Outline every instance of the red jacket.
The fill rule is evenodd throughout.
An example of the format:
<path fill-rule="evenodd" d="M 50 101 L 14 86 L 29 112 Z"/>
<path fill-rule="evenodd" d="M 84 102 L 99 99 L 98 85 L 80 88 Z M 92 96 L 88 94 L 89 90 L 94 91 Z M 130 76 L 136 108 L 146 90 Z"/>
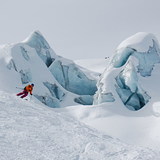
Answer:
<path fill-rule="evenodd" d="M 31 95 L 32 94 L 33 86 L 31 85 L 29 85 L 25 87 L 25 89 L 28 93 L 29 91 Z"/>

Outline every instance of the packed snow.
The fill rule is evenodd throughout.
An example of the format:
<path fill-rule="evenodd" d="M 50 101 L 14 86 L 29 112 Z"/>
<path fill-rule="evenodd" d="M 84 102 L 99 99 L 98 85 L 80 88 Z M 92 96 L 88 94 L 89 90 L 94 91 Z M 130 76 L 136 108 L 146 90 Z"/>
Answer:
<path fill-rule="evenodd" d="M 116 137 L 126 143 L 139 146 L 151 148 L 155 150 L 159 150 L 160 140 L 160 101 L 158 101 L 149 106 L 145 107 L 140 110 L 136 111 L 132 111 L 126 108 L 121 105 L 113 105 L 113 103 L 109 102 L 106 104 L 97 105 L 89 106 L 73 106 L 65 108 L 62 108 L 60 111 L 68 114 L 76 118 L 80 121 L 86 124 L 95 128 L 100 131 L 105 133 L 111 136 Z"/>
<path fill-rule="evenodd" d="M 64 113 L 58 113 L 54 111 L 54 109 L 45 106 L 39 105 L 35 102 L 33 102 L 37 100 L 28 101 L 22 100 L 10 94 L 1 91 L 0 94 L 0 149 L 0 160 L 14 160 L 18 159 L 29 160 L 72 160 L 87 160 L 91 159 L 110 160 L 122 160 L 126 159 L 133 160 L 137 159 L 148 160 L 153 159 L 158 160 L 160 153 L 150 149 L 142 148 L 125 144 L 118 140 L 106 135 L 99 132 L 79 122 L 75 119 L 70 117 Z"/>

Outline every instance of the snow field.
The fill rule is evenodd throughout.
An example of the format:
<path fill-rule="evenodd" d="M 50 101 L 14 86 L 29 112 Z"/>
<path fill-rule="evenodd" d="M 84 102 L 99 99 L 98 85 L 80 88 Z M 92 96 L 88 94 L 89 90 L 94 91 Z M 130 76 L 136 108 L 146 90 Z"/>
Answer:
<path fill-rule="evenodd" d="M 157 160 L 160 155 L 159 153 L 149 149 L 132 146 L 123 143 L 118 140 L 97 131 L 79 122 L 74 118 L 69 117 L 66 113 L 57 113 L 56 109 L 49 108 L 45 106 L 39 105 L 32 101 L 26 101 L 18 98 L 13 95 L 0 91 L 0 156 L 1 160 L 16 160 L 20 159 L 27 160 L 81 160 L 99 159 L 104 160 L 118 160 L 130 160 L 141 159 L 148 160 L 152 159 Z"/>

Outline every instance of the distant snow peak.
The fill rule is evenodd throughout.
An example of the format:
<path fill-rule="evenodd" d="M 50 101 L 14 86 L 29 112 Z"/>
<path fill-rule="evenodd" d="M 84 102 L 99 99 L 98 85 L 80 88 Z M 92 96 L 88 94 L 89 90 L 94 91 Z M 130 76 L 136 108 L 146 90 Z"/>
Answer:
<path fill-rule="evenodd" d="M 130 37 L 121 43 L 118 47 L 115 54 L 112 59 L 109 66 L 102 75 L 97 85 L 98 89 L 94 98 L 94 103 L 97 104 L 104 102 L 111 102 L 115 103 L 118 95 L 121 100 L 126 107 L 131 110 L 138 110 L 145 106 L 153 96 L 147 93 L 147 88 L 142 87 L 144 82 L 143 83 L 140 81 L 141 77 L 147 77 L 152 75 L 152 72 L 156 64 L 160 63 L 160 49 L 158 41 L 154 35 L 149 33 L 140 32 Z M 108 97 L 108 93 L 112 93 L 113 97 L 115 101 L 111 101 Z M 145 79 L 142 80 L 145 81 Z"/>

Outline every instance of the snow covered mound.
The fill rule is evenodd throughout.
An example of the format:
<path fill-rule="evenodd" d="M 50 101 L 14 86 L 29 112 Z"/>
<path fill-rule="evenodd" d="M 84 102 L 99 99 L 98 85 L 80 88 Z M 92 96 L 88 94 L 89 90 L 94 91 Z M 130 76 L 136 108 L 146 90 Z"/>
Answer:
<path fill-rule="evenodd" d="M 148 83 L 153 84 L 151 85 L 156 86 L 159 88 L 157 83 L 153 82 L 158 79 L 160 82 L 160 74 L 153 72 L 159 68 L 160 68 L 159 64 L 160 62 L 160 49 L 159 44 L 157 40 L 153 34 L 144 33 L 139 32 L 121 43 L 118 47 L 115 54 L 112 59 L 108 67 L 102 75 L 97 85 L 98 90 L 94 98 L 94 104 L 97 104 L 105 102 L 111 102 L 121 104 L 121 101 L 128 108 L 132 110 L 138 110 L 140 109 L 153 99 L 158 100 L 159 94 L 158 96 L 159 91 L 155 92 L 154 87 L 148 88 Z M 157 94 L 155 97 L 155 93 Z"/>
<path fill-rule="evenodd" d="M 0 49 L 0 89 L 3 90 L 14 93 L 18 92 L 15 86 L 22 88 L 29 83 L 35 83 L 34 92 L 35 97 L 39 99 L 43 103 L 51 107 L 58 107 L 76 104 L 77 103 L 76 99 L 86 95 L 85 100 L 86 98 L 85 104 L 92 104 L 93 97 L 89 98 L 94 94 L 97 89 L 96 84 L 96 79 L 89 73 L 81 70 L 79 66 L 72 61 L 56 55 L 52 48 L 49 45 L 45 39 L 39 31 L 35 31 L 25 40 L 23 42 L 15 44 L 1 46 Z"/>
<path fill-rule="evenodd" d="M 1 91 L 0 92 L 0 157 L 1 160 L 13 160 L 17 159 L 26 160 L 36 160 L 40 159 L 47 160 L 90 160 L 88 159 L 97 160 L 97 159 L 104 160 L 127 160 L 125 159 L 132 160 L 138 159 L 145 160 L 158 160 L 160 156 L 160 153 L 149 149 L 132 146 L 123 143 L 118 140 L 106 135 L 104 135 L 93 129 L 79 122 L 63 113 L 59 113 L 55 112 L 52 108 L 45 107 L 36 103 L 23 100 L 19 99 L 16 97 Z"/>
<path fill-rule="evenodd" d="M 112 65 L 117 68 L 118 68 L 124 65 L 128 60 L 131 56 L 132 56 L 136 57 L 138 61 L 138 65 L 137 68 L 141 75 L 142 76 L 150 76 L 151 74 L 151 72 L 155 64 L 160 62 L 160 58 L 159 55 L 160 51 L 159 44 L 157 40 L 154 36 L 154 35 L 141 32 L 139 33 L 138 33 L 124 41 L 120 44 L 116 51 L 116 53 L 112 60 Z"/>
<path fill-rule="evenodd" d="M 153 46 L 153 42 L 154 40 L 157 44 L 158 42 L 156 38 L 152 33 L 139 32 L 134 35 L 128 38 L 121 43 L 120 44 L 117 48 L 117 50 L 120 50 L 122 48 L 132 48 L 139 52 L 145 52 L 149 50 L 149 47 Z"/>

